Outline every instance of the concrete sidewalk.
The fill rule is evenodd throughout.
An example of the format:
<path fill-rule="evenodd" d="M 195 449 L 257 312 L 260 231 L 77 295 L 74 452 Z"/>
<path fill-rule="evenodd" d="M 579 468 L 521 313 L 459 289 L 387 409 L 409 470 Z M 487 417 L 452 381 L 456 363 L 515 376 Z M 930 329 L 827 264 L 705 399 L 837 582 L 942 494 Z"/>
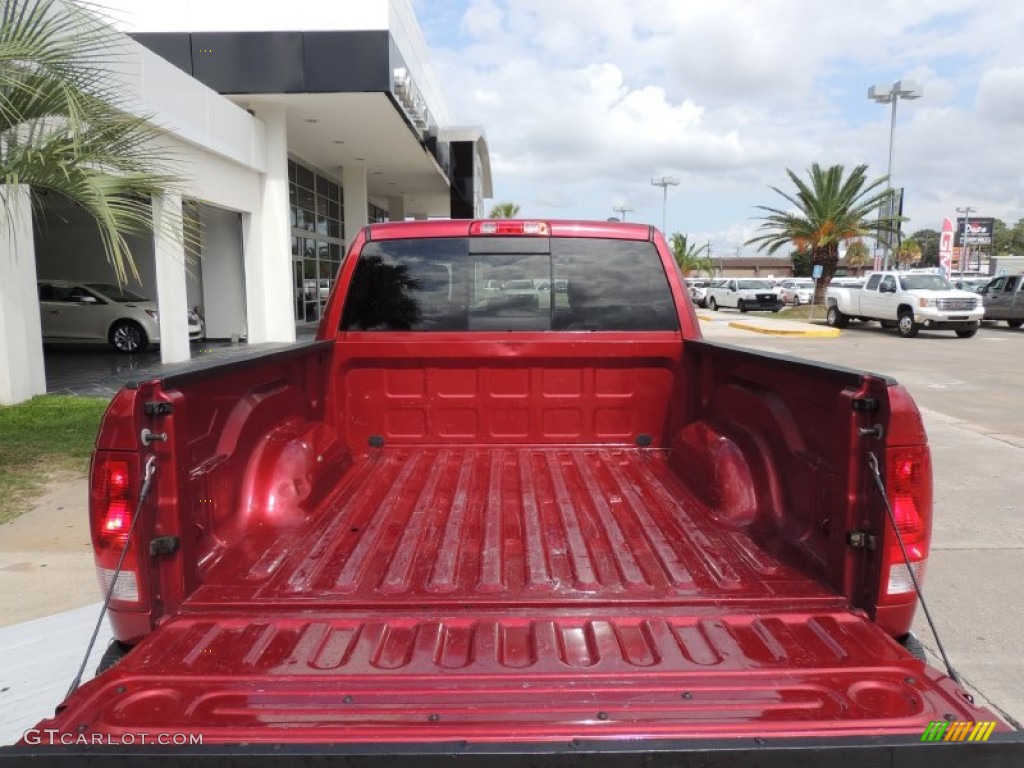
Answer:
<path fill-rule="evenodd" d="M 0 745 L 10 745 L 22 738 L 25 730 L 32 727 L 44 718 L 53 716 L 55 706 L 62 701 L 80 665 L 102 605 L 94 602 L 83 607 L 0 629 L 0 650 L 5 662 L 0 678 Z M 112 636 L 108 623 L 104 621 L 86 667 L 83 683 L 91 678 Z"/>
<path fill-rule="evenodd" d="M 840 336 L 840 330 L 826 326 L 823 322 L 813 322 L 783 319 L 772 316 L 741 314 L 722 312 L 718 313 L 698 312 L 702 332 L 707 338 L 747 336 L 751 333 L 776 336 L 806 338 L 834 338 Z"/>

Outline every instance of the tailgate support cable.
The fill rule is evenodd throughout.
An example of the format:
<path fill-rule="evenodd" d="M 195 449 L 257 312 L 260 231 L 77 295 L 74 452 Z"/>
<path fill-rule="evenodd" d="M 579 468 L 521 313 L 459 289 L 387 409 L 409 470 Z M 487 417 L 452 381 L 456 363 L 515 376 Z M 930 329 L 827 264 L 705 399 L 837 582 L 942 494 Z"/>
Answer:
<path fill-rule="evenodd" d="M 156 457 L 152 454 L 146 462 L 143 481 L 134 515 L 128 529 L 126 541 L 107 589 L 103 603 L 80 667 L 65 696 L 65 700 L 79 687 L 89 659 L 96 641 L 110 602 L 127 553 L 130 547 L 133 533 L 140 516 L 141 508 L 151 488 L 151 482 L 156 470 Z"/>
<path fill-rule="evenodd" d="M 953 667 L 942 643 L 926 602 L 920 585 L 909 558 L 902 536 L 896 523 L 895 517 L 880 473 L 878 460 L 873 452 L 868 452 L 868 461 L 876 485 L 884 501 L 889 521 L 894 532 L 915 591 L 940 654 L 946 668 L 948 676 L 959 685 L 963 686 L 961 679 Z"/>

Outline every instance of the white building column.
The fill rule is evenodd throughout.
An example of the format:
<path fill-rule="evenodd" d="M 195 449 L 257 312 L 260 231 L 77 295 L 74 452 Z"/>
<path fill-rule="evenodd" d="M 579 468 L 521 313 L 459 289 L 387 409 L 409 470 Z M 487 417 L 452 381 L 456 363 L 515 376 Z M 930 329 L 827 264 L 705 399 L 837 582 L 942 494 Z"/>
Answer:
<path fill-rule="evenodd" d="M 388 214 L 389 221 L 404 221 L 406 216 L 405 211 L 405 207 L 404 196 L 392 196 L 387 198 Z"/>
<path fill-rule="evenodd" d="M 31 204 L 28 187 L 22 186 L 15 189 L 9 197 L 0 196 L 0 207 L 4 207 L 7 221 L 0 222 L 0 404 L 9 405 L 25 401 L 46 391 L 35 259 Z"/>
<path fill-rule="evenodd" d="M 256 117 L 265 125 L 266 149 L 266 171 L 261 180 L 260 205 L 251 215 L 243 215 L 243 239 L 246 293 L 248 342 L 295 342 L 294 294 L 291 258 L 291 233 L 289 217 L 289 197 L 286 114 L 284 104 L 262 102 L 253 105 Z"/>
<path fill-rule="evenodd" d="M 167 231 L 167 220 L 175 222 L 175 227 L 180 226 L 182 219 L 182 201 L 179 195 L 153 198 L 154 233 L 154 253 L 159 316 L 161 361 L 167 363 L 187 361 L 191 358 L 189 342 L 187 315 L 188 311 L 185 251 L 181 233 Z"/>
<path fill-rule="evenodd" d="M 342 173 L 344 208 L 344 242 L 346 251 L 360 230 L 368 224 L 368 197 L 365 166 L 361 164 L 353 164 L 343 166 Z"/>

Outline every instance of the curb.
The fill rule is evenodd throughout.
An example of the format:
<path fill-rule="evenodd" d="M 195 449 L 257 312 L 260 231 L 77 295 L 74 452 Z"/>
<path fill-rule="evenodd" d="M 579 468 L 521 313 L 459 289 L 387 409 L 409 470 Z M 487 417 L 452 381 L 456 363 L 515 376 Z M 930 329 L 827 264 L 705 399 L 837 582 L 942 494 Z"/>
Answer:
<path fill-rule="evenodd" d="M 815 338 L 834 338 L 840 336 L 841 332 L 836 328 L 792 329 L 771 328 L 757 325 L 750 324 L 740 321 L 729 322 L 729 326 L 739 329 L 768 335 L 810 337 Z"/>

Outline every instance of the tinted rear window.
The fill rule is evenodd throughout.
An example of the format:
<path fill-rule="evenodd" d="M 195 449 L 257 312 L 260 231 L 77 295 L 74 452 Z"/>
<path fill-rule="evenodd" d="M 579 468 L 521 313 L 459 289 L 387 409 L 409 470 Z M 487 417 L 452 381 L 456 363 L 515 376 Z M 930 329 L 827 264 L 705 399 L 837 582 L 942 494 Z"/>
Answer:
<path fill-rule="evenodd" d="M 654 244 L 647 242 L 570 238 L 535 239 L 499 238 L 473 240 L 461 237 L 370 242 L 362 251 L 343 311 L 342 330 L 481 331 L 655 331 L 678 330 L 678 322 L 668 281 Z"/>

